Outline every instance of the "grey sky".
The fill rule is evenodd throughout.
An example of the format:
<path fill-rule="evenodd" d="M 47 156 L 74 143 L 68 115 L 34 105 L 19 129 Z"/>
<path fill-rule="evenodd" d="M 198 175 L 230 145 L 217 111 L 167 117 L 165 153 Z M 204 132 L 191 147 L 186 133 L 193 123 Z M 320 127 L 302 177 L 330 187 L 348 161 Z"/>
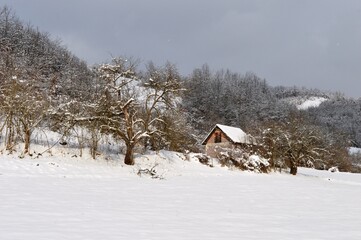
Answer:
<path fill-rule="evenodd" d="M 175 63 L 182 74 L 187 75 L 195 68 L 207 62 L 212 69 L 228 68 L 235 72 L 244 73 L 250 70 L 266 80 L 271 85 L 298 86 L 343 92 L 348 96 L 361 97 L 361 1 L 357 0 L 194 0 L 65 0 L 58 1 L 45 0 L 0 0 L 0 4 L 8 4 L 23 21 L 30 22 L 41 30 L 48 32 L 54 37 L 59 37 L 70 50 L 90 64 L 104 62 L 112 56 L 124 55 L 137 57 L 145 62 L 152 60 L 157 64 L 163 64 L 167 60 Z"/>

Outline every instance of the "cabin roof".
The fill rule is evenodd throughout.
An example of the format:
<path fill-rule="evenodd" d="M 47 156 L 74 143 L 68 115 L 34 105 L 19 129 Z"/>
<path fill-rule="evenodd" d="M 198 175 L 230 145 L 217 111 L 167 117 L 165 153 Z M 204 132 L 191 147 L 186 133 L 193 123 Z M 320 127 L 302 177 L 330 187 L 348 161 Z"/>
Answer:
<path fill-rule="evenodd" d="M 221 130 L 227 137 L 230 140 L 234 143 L 253 144 L 254 142 L 252 137 L 244 132 L 242 129 L 234 127 L 218 124 L 215 125 L 215 126 L 210 132 L 207 136 L 202 143 L 202 145 L 205 145 L 212 134 L 217 128 Z"/>

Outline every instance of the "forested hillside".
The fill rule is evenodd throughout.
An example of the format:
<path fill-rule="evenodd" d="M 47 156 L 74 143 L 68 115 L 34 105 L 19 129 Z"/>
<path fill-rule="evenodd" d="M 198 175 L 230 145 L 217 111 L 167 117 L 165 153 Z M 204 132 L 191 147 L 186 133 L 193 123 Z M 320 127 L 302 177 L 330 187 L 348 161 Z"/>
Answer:
<path fill-rule="evenodd" d="M 299 112 L 303 117 L 307 118 L 310 124 L 314 124 L 330 132 L 340 134 L 347 137 L 349 146 L 358 146 L 361 141 L 361 101 L 345 97 L 342 93 L 324 92 L 318 89 L 310 89 L 295 86 L 291 87 L 278 86 L 274 87 L 268 85 L 265 79 L 261 79 L 254 73 L 241 74 L 232 72 L 228 70 L 212 70 L 205 64 L 200 68 L 196 68 L 191 75 L 185 78 L 185 85 L 187 89 L 184 96 L 184 105 L 188 112 L 192 114 L 193 125 L 203 133 L 213 127 L 214 123 L 223 123 L 229 125 L 236 126 L 249 131 L 261 126 L 265 123 L 270 121 L 287 122 L 291 113 Z M 297 106 L 312 98 L 322 100 L 318 106 L 302 109 Z"/>
<path fill-rule="evenodd" d="M 48 97 L 55 99 L 59 99 L 62 97 L 80 98 L 85 93 L 91 82 L 91 75 L 85 62 L 76 57 L 64 47 L 62 46 L 60 41 L 51 39 L 50 35 L 39 30 L 31 25 L 21 22 L 8 7 L 0 8 L 0 50 L 1 54 L 0 63 L 2 85 L 9 84 L 9 79 L 29 80 L 34 81 L 32 85 L 36 85 L 36 88 L 46 91 Z"/>
<path fill-rule="evenodd" d="M 345 171 L 358 171 L 357 164 L 352 165 L 347 152 L 347 147 L 358 146 L 361 141 L 361 101 L 347 98 L 338 93 L 326 93 L 319 90 L 294 87 L 273 87 L 254 73 L 237 73 L 226 70 L 211 69 L 206 64 L 183 77 L 174 64 L 166 63 L 162 66 L 157 66 L 151 62 L 141 69 L 137 60 L 116 58 L 109 62 L 95 66 L 88 66 L 48 34 L 40 31 L 36 28 L 19 20 L 9 8 L 3 7 L 0 11 L 0 121 L 1 142 L 7 151 L 12 152 L 17 144 L 24 143 L 24 154 L 31 154 L 30 146 L 33 132 L 37 127 L 59 132 L 62 136 L 60 143 L 66 144 L 66 138 L 80 128 L 85 129 L 88 136 L 79 140 L 79 147 L 89 146 L 94 158 L 99 151 L 98 146 L 100 138 L 105 135 L 124 147 L 125 163 L 134 165 L 133 152 L 141 149 L 186 151 L 187 150 L 200 151 L 199 143 L 211 128 L 218 123 L 239 127 L 253 134 L 264 148 L 264 153 L 274 167 L 284 164 L 322 168 L 336 166 Z M 303 101 L 311 97 L 323 97 L 323 102 L 316 108 L 299 109 L 295 103 Z"/>

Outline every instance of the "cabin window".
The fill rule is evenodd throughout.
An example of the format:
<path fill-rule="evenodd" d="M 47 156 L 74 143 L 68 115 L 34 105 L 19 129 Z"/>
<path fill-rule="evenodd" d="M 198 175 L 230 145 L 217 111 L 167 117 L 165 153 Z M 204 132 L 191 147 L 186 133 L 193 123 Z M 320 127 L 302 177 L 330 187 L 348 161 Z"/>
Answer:
<path fill-rule="evenodd" d="M 215 143 L 220 143 L 221 141 L 221 133 L 220 132 L 216 132 L 215 135 Z"/>

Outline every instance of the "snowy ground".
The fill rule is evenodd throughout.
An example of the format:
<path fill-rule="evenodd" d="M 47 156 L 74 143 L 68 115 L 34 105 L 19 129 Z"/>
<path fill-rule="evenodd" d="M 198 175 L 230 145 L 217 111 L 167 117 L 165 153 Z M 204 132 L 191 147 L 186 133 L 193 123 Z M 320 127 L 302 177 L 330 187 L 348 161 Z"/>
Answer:
<path fill-rule="evenodd" d="M 352 154 L 361 154 L 361 148 L 351 147 L 349 149 L 349 153 Z"/>
<path fill-rule="evenodd" d="M 327 99 L 322 97 L 310 97 L 310 98 L 305 100 L 301 103 L 298 106 L 297 104 L 297 109 L 301 110 L 305 110 L 309 108 L 314 108 L 319 106 L 322 102 L 327 101 Z"/>
<path fill-rule="evenodd" d="M 55 157 L 45 156 L 35 159 L 28 158 L 20 159 L 15 155 L 0 155 L 0 240 L 16 240 L 113 239 L 287 239 L 361 239 L 361 174 L 338 173 L 301 169 L 298 176 L 277 173 L 261 174 L 233 171 L 217 166 L 211 169 L 193 160 L 185 162 L 180 154 L 161 152 L 137 158 L 136 161 L 141 164 L 133 167 L 125 166 L 114 160 L 93 160 L 57 153 Z M 140 177 L 136 174 L 140 168 L 150 168 L 156 164 L 157 175 L 165 179 L 152 179 L 148 176 Z"/>

